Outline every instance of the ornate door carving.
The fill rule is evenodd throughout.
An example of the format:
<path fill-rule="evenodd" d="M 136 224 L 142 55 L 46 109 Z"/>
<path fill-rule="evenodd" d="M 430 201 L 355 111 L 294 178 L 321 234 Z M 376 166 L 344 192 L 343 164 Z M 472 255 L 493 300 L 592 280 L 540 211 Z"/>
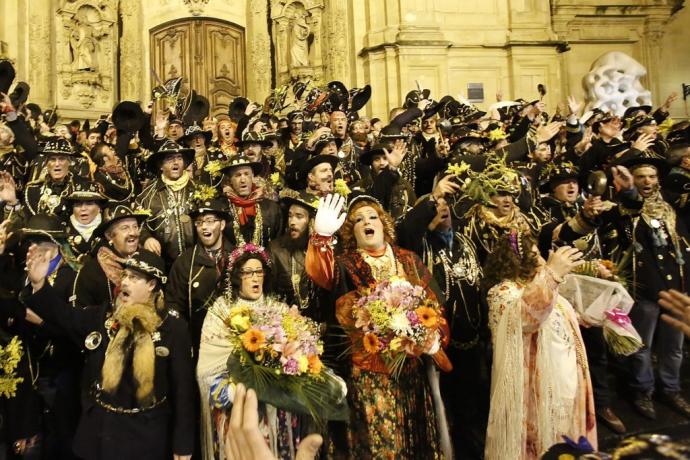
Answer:
<path fill-rule="evenodd" d="M 162 81 L 182 75 L 191 88 L 208 98 L 211 106 L 211 113 L 215 115 L 227 112 L 227 106 L 235 96 L 246 94 L 244 30 L 238 26 L 226 22 L 213 19 L 186 19 L 166 24 L 152 30 L 150 34 L 151 46 L 151 66 Z"/>

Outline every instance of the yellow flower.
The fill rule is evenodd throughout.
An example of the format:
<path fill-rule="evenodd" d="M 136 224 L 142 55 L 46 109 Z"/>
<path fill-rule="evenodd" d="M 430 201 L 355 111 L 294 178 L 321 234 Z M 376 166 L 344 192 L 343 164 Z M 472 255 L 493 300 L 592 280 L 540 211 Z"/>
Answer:
<path fill-rule="evenodd" d="M 250 320 L 249 316 L 237 314 L 239 315 L 232 316 L 230 322 L 230 326 L 235 329 L 239 331 L 246 331 L 250 326 Z"/>
<path fill-rule="evenodd" d="M 378 352 L 379 348 L 379 341 L 376 335 L 371 333 L 367 333 L 363 338 L 363 342 L 364 348 L 367 353 L 374 353 Z"/>
<path fill-rule="evenodd" d="M 273 185 L 276 186 L 280 185 L 281 183 L 280 173 L 279 172 L 275 172 L 270 175 L 270 180 Z"/>
<path fill-rule="evenodd" d="M 297 358 L 299 373 L 303 373 L 307 371 L 309 367 L 309 362 L 308 358 L 304 355 L 300 355 L 298 359 Z"/>
<path fill-rule="evenodd" d="M 435 328 L 438 324 L 439 318 L 437 313 L 434 309 L 427 307 L 418 307 L 415 311 L 420 321 L 425 327 L 430 328 Z"/>
<path fill-rule="evenodd" d="M 309 371 L 313 374 L 318 374 L 321 372 L 323 365 L 318 355 L 311 355 L 308 359 L 309 367 Z"/>
<path fill-rule="evenodd" d="M 496 128 L 488 133 L 488 139 L 491 141 L 496 141 L 504 139 L 507 137 L 506 133 L 500 128 Z"/>
<path fill-rule="evenodd" d="M 351 191 L 344 179 L 336 179 L 334 185 L 334 192 L 344 197 L 347 197 L 351 192 Z"/>
<path fill-rule="evenodd" d="M 402 345 L 402 340 L 400 337 L 396 337 L 391 341 L 389 346 L 392 351 L 399 351 Z"/>
<path fill-rule="evenodd" d="M 246 350 L 253 353 L 257 351 L 263 347 L 265 343 L 265 338 L 264 334 L 260 331 L 256 329 L 250 329 L 242 335 L 242 344 Z"/>
<path fill-rule="evenodd" d="M 459 163 L 461 164 L 454 163 L 449 165 L 446 171 L 446 173 L 455 175 L 456 176 L 461 176 L 467 171 L 470 169 L 470 165 L 464 162 Z"/>
<path fill-rule="evenodd" d="M 204 185 L 199 185 L 193 194 L 193 198 L 195 201 L 202 202 L 207 201 L 216 197 L 216 189 L 210 186 Z"/>

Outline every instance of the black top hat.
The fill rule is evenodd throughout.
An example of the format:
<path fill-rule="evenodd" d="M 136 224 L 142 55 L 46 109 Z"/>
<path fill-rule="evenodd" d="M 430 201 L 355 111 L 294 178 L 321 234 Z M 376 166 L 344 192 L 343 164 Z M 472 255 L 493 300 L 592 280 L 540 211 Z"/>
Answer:
<path fill-rule="evenodd" d="M 207 98 L 194 92 L 189 106 L 184 114 L 183 121 L 188 125 L 198 124 L 202 123 L 205 118 L 208 117 L 210 110 L 210 104 Z"/>
<path fill-rule="evenodd" d="M 577 180 L 579 177 L 579 169 L 570 162 L 563 162 L 559 164 L 555 163 L 551 163 L 542 169 L 539 178 L 539 188 L 542 193 L 547 193 L 551 192 L 551 188 L 560 182 L 573 179 Z"/>
<path fill-rule="evenodd" d="M 39 241 L 49 241 L 59 245 L 66 237 L 65 228 L 58 216 L 51 214 L 37 214 L 30 217 L 24 228 L 20 229 L 20 236 L 22 240 Z"/>
<path fill-rule="evenodd" d="M 75 152 L 73 148 L 71 143 L 66 139 L 62 137 L 56 137 L 49 138 L 40 148 L 40 152 L 47 156 L 54 155 L 70 156 L 74 156 Z"/>
<path fill-rule="evenodd" d="M 144 125 L 146 118 L 139 104 L 131 101 L 121 101 L 114 109 L 112 115 L 112 122 L 115 127 L 120 130 L 132 133 L 137 131 Z"/>
<path fill-rule="evenodd" d="M 319 154 L 323 148 L 331 142 L 335 142 L 339 150 L 342 145 L 342 139 L 334 137 L 331 133 L 326 133 L 319 136 L 314 145 L 314 152 Z"/>
<path fill-rule="evenodd" d="M 313 168 L 322 163 L 329 163 L 334 171 L 339 161 L 338 157 L 334 155 L 319 154 L 315 154 L 310 156 L 303 164 L 302 169 L 302 177 L 306 178 L 309 173 Z"/>
<path fill-rule="evenodd" d="M 26 82 L 20 81 L 16 85 L 12 92 L 9 96 L 13 106 L 16 108 L 18 108 L 25 103 L 28 98 L 30 91 L 30 86 Z"/>
<path fill-rule="evenodd" d="M 243 154 L 240 154 L 235 156 L 223 164 L 220 170 L 222 172 L 229 172 L 233 169 L 239 167 L 243 167 L 247 166 L 251 168 L 255 176 L 261 173 L 263 166 L 260 162 L 256 162 L 252 161 Z"/>
<path fill-rule="evenodd" d="M 360 155 L 359 159 L 361 163 L 371 167 L 375 155 L 385 155 L 386 151 L 386 147 L 383 143 L 378 143 L 368 148 Z"/>
<path fill-rule="evenodd" d="M 318 207 L 318 197 L 308 194 L 304 191 L 299 192 L 289 189 L 285 189 L 280 192 L 279 202 L 287 209 L 292 205 L 297 205 L 307 210 L 311 215 L 315 215 Z"/>
<path fill-rule="evenodd" d="M 369 100 L 371 96 L 371 86 L 367 84 L 362 88 L 354 88 L 349 91 L 350 99 L 350 104 L 349 111 L 353 113 L 363 108 Z"/>
<path fill-rule="evenodd" d="M 625 154 L 614 162 L 614 165 L 619 165 L 624 166 L 630 169 L 643 166 L 651 166 L 657 169 L 660 175 L 666 173 L 670 166 L 665 159 L 649 149 L 643 152 L 632 151 Z"/>
<path fill-rule="evenodd" d="M 210 130 L 205 130 L 197 124 L 193 124 L 187 128 L 183 137 L 178 140 L 180 145 L 186 145 L 194 140 L 199 135 L 203 136 L 205 140 L 205 144 L 207 145 L 211 142 L 213 134 Z"/>
<path fill-rule="evenodd" d="M 232 217 L 228 210 L 227 201 L 216 198 L 212 198 L 198 203 L 196 205 L 189 213 L 189 216 L 194 219 L 200 215 L 209 213 L 214 214 L 220 217 L 224 220 L 230 220 Z"/>
<path fill-rule="evenodd" d="M 124 268 L 134 270 L 156 279 L 162 284 L 167 283 L 167 277 L 165 274 L 165 264 L 162 258 L 151 252 L 147 251 L 137 251 L 128 258 L 124 263 Z"/>
<path fill-rule="evenodd" d="M 268 148 L 272 146 L 272 142 L 264 138 L 263 134 L 256 132 L 248 132 L 243 135 L 243 139 L 235 144 L 238 149 L 242 150 L 248 146 L 255 144 L 259 145 L 263 148 Z"/>
<path fill-rule="evenodd" d="M 119 204 L 105 210 L 101 224 L 94 230 L 94 235 L 101 236 L 114 224 L 121 220 L 128 218 L 135 218 L 140 225 L 149 217 L 150 213 L 143 210 L 135 209 L 125 204 Z"/>
<path fill-rule="evenodd" d="M 146 161 L 151 166 L 156 166 L 159 162 L 163 161 L 166 155 L 173 154 L 180 154 L 183 156 L 185 164 L 185 168 L 194 161 L 194 157 L 195 153 L 194 149 L 184 147 L 172 140 L 168 139 L 157 151 L 149 156 Z"/>
<path fill-rule="evenodd" d="M 68 201 L 76 202 L 83 201 L 94 201 L 101 205 L 105 205 L 109 199 L 102 194 L 102 185 L 96 182 L 86 182 L 88 183 L 76 182 L 74 186 L 72 193 L 65 198 Z"/>
<path fill-rule="evenodd" d="M 642 105 L 638 106 L 632 106 L 627 108 L 624 113 L 622 118 L 625 119 L 632 117 L 635 114 L 640 111 L 644 112 L 645 114 L 646 115 L 650 113 L 652 109 L 652 106 L 648 105 Z"/>
<path fill-rule="evenodd" d="M 424 99 L 428 99 L 430 92 L 429 88 L 422 90 L 413 90 L 408 92 L 405 97 L 405 101 L 402 106 L 407 109 L 413 108 L 417 107 L 417 105 L 420 101 Z"/>
<path fill-rule="evenodd" d="M 0 92 L 7 94 L 13 82 L 16 75 L 15 70 L 11 62 L 7 60 L 2 60 L 0 63 Z"/>

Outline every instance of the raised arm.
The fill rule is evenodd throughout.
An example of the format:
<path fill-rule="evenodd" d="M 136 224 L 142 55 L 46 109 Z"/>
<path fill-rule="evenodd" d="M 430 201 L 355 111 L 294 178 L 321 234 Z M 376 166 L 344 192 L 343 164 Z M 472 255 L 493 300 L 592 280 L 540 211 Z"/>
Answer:
<path fill-rule="evenodd" d="M 342 212 L 345 202 L 344 198 L 337 194 L 330 194 L 320 199 L 314 225 L 314 232 L 310 238 L 305 261 L 305 270 L 310 277 L 318 286 L 329 290 L 333 287 L 335 264 L 333 249 L 333 234 L 343 225 L 346 215 Z"/>

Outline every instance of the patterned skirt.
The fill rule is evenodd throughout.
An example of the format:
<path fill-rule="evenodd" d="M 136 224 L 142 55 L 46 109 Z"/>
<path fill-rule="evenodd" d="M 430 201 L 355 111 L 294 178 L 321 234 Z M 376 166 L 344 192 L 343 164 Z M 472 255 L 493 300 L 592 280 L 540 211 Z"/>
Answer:
<path fill-rule="evenodd" d="M 354 367 L 348 390 L 348 397 L 351 410 L 349 431 L 350 459 L 433 460 L 442 458 L 432 397 L 424 368 L 421 362 L 409 360 L 398 378 Z"/>

